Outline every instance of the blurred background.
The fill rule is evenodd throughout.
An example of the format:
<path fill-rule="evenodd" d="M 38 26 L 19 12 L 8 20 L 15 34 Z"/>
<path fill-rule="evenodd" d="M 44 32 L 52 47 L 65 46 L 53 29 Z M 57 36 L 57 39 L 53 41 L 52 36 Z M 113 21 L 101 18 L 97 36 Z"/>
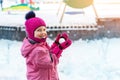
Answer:
<path fill-rule="evenodd" d="M 51 45 L 55 38 L 57 34 L 62 32 L 66 32 L 68 33 L 70 38 L 72 39 L 73 43 L 69 48 L 64 51 L 62 56 L 60 59 L 60 65 L 59 63 L 58 68 L 60 79 L 61 80 L 72 80 L 70 79 L 79 80 L 120 80 L 120 65 L 119 61 L 120 61 L 119 57 L 120 57 L 119 51 L 120 43 L 120 0 L 0 0 L 0 80 L 26 80 L 26 69 L 25 60 L 21 55 L 20 50 L 22 43 L 22 41 L 25 36 L 25 24 L 24 26 L 25 19 L 25 15 L 28 11 L 32 10 L 35 11 L 36 15 L 44 19 L 47 25 L 48 38 L 47 40 L 50 45 Z"/>

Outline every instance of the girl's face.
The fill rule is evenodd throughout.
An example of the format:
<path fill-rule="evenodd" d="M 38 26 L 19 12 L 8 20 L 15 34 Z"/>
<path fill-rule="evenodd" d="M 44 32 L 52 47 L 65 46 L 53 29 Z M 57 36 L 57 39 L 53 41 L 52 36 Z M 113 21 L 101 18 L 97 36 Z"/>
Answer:
<path fill-rule="evenodd" d="M 40 38 L 38 39 L 42 38 L 46 38 L 47 36 L 46 27 L 45 26 L 41 26 L 37 28 L 34 32 L 34 37 L 36 38 Z"/>

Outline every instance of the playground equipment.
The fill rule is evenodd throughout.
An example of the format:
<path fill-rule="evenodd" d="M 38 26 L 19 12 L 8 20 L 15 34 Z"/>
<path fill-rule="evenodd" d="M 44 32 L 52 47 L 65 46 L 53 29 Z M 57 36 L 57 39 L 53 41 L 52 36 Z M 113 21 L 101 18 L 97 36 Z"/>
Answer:
<path fill-rule="evenodd" d="M 12 11 L 17 10 L 15 11 L 20 10 L 22 11 L 27 10 L 39 10 L 39 7 L 33 7 L 32 5 L 26 4 L 16 4 L 18 5 L 13 5 L 9 7 L 5 8 L 3 8 L 3 11 Z"/>
<path fill-rule="evenodd" d="M 13 5 L 9 7 L 5 8 L 3 8 L 3 11 L 12 11 L 17 10 L 15 11 L 19 10 L 21 11 L 28 10 L 39 10 L 39 7 L 34 7 L 35 3 L 35 2 L 32 1 L 34 0 L 29 0 L 29 2 L 25 2 L 25 0 L 21 0 L 21 3 L 16 5 Z"/>
<path fill-rule="evenodd" d="M 67 5 L 73 8 L 80 8 L 78 9 L 83 8 L 90 6 L 93 2 L 93 0 L 64 0 L 64 1 L 66 4 Z"/>
<path fill-rule="evenodd" d="M 66 0 L 67 1 L 72 1 L 70 2 L 66 2 L 64 1 L 65 4 L 63 12 L 62 11 L 63 16 L 61 16 L 61 23 L 56 25 L 56 24 L 51 25 L 47 25 L 48 35 L 51 39 L 54 39 L 58 33 L 65 32 L 67 32 L 72 40 L 85 39 L 99 39 L 105 37 L 111 38 L 116 37 L 120 37 L 120 16 L 116 17 L 115 18 L 116 14 L 114 16 L 112 12 L 112 16 L 113 17 L 108 17 L 108 12 L 105 14 L 107 14 L 106 16 L 102 17 L 101 16 L 97 14 L 98 10 L 101 10 L 106 12 L 106 10 L 111 10 L 113 12 L 116 9 L 117 12 L 115 13 L 118 13 L 118 11 L 120 8 L 120 7 L 117 6 L 120 6 L 119 3 L 115 4 L 114 5 L 110 3 L 110 6 L 108 3 L 107 6 L 103 7 L 102 8 L 103 4 L 102 2 L 102 5 L 98 4 L 94 5 L 93 0 L 78 0 L 77 1 L 81 1 L 78 5 L 77 3 L 79 2 L 76 2 L 76 5 L 72 3 L 77 0 Z M 80 23 L 76 25 L 76 24 L 65 25 L 67 24 L 63 25 L 62 23 L 62 19 L 64 16 L 65 11 L 67 6 L 69 6 L 70 5 L 73 9 L 76 8 L 79 10 L 79 9 L 83 9 L 90 6 L 94 10 L 96 17 L 93 18 L 96 18 L 96 23 L 98 23 L 94 25 L 88 24 L 83 25 Z M 5 38 L 14 40 L 18 40 L 22 41 L 25 36 L 25 27 L 22 25 L 12 26 L 14 25 L 3 25 L 5 26 L 0 26 L 0 38 Z M 96 5 L 97 5 L 102 6 L 100 7 L 99 8 L 101 9 L 98 9 L 97 8 Z M 108 9 L 108 5 L 115 9 L 110 9 L 110 7 Z M 105 6 L 107 4 L 105 3 L 104 3 Z M 69 20 L 71 18 L 70 16 Z M 97 9 L 97 10 L 96 12 L 96 9 Z M 87 3 L 88 2 L 90 3 Z M 75 6 L 72 6 L 73 5 Z"/>
<path fill-rule="evenodd" d="M 49 37 L 53 39 L 54 37 L 55 39 L 55 36 L 59 33 L 63 32 L 67 32 L 70 36 L 71 39 L 75 40 L 80 38 L 83 37 L 83 39 L 90 38 L 92 38 L 90 36 L 94 36 L 93 37 L 95 36 L 92 34 L 96 33 L 97 27 L 98 29 L 97 25 L 76 25 L 72 24 L 74 25 L 57 25 L 53 26 L 55 25 L 51 26 L 47 26 L 48 33 Z M 62 12 L 61 22 L 67 5 L 68 6 L 75 8 L 82 9 L 91 5 L 92 5 L 93 1 L 94 0 L 65 0 L 67 1 L 64 0 L 64 3 L 66 3 L 64 7 L 63 14 Z M 23 38 L 25 36 L 24 26 L 20 26 L 19 28 L 19 25 L 16 29 L 14 26 L 14 30 L 19 30 L 14 32 L 16 33 L 14 34 L 17 34 L 22 37 L 19 38 L 17 37 L 19 39 Z M 5 28 L 6 27 L 1 27 L 1 29 L 4 29 L 8 28 L 8 26 Z M 89 37 L 88 34 L 90 35 Z M 24 33 L 24 36 L 23 35 Z"/>
<path fill-rule="evenodd" d="M 66 7 L 69 6 L 73 8 L 82 9 L 83 9 L 91 5 L 93 5 L 93 0 L 64 0 L 63 2 L 65 3 L 62 13 L 62 15 L 59 22 L 61 23 L 63 19 L 65 11 L 66 11 Z M 60 6 L 58 10 L 57 14 L 57 16 L 60 10 L 61 4 L 60 5 Z"/>
<path fill-rule="evenodd" d="M 34 4 L 33 0 L 29 0 L 28 4 L 29 3 L 30 4 Z M 21 4 L 25 4 L 25 0 L 21 0 Z"/>

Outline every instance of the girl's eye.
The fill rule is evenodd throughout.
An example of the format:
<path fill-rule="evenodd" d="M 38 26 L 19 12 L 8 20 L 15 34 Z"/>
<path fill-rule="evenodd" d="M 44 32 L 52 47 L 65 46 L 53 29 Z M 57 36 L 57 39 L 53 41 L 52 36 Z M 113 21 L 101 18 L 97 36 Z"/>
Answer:
<path fill-rule="evenodd" d="M 43 31 L 46 31 L 46 29 L 43 29 Z"/>
<path fill-rule="evenodd" d="M 38 32 L 46 31 L 46 28 L 41 28 L 39 29 L 35 30 Z"/>
<path fill-rule="evenodd" d="M 38 29 L 37 31 L 41 32 L 43 30 Z"/>

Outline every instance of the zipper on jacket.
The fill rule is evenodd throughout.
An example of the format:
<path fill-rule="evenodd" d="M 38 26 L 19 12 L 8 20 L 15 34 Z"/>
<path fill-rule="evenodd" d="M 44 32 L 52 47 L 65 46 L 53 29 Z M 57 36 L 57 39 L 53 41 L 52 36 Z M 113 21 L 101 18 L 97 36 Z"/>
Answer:
<path fill-rule="evenodd" d="M 50 53 L 49 53 L 51 61 L 53 62 L 52 54 Z"/>

